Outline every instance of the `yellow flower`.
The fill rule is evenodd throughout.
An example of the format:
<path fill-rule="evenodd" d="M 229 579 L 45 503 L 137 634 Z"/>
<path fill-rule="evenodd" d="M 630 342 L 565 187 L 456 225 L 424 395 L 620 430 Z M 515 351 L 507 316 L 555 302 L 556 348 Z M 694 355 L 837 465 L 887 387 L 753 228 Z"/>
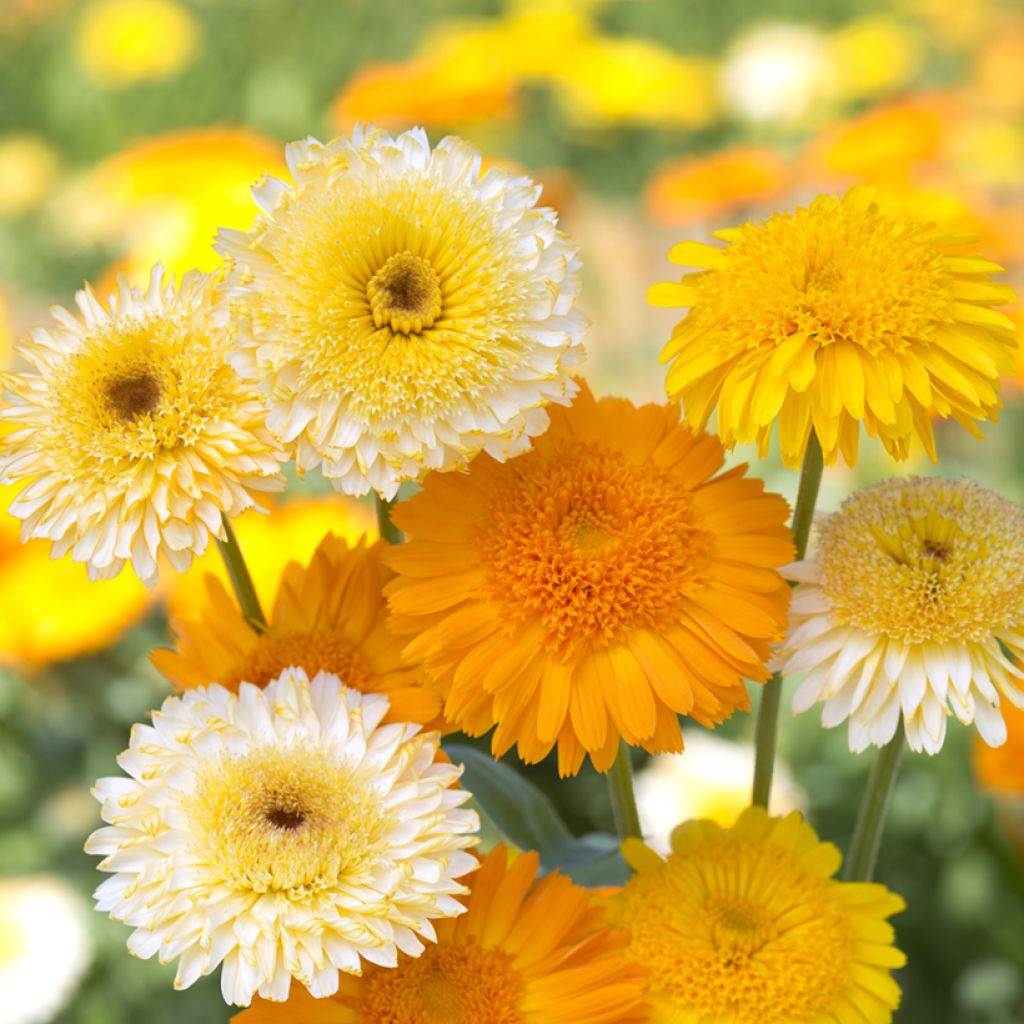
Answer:
<path fill-rule="evenodd" d="M 649 971 L 648 995 L 653 1007 L 650 1024 L 700 1024 L 711 1021 L 742 1024 L 887 1024 L 901 997 L 890 971 L 905 964 L 905 956 L 893 946 L 894 933 L 886 918 L 904 908 L 904 901 L 879 884 L 834 881 L 841 857 L 834 845 L 820 842 L 798 813 L 773 819 L 761 808 L 748 808 L 729 831 L 708 820 L 688 821 L 674 830 L 671 853 L 665 861 L 638 840 L 626 840 L 623 854 L 637 873 L 609 903 L 608 922 L 628 932 L 627 954 Z"/>
<path fill-rule="evenodd" d="M 293 451 L 300 472 L 317 467 L 345 493 L 364 494 L 371 488 L 391 499 L 402 481 L 461 466 L 482 449 L 502 459 L 526 450 L 532 437 L 546 429 L 548 402 L 565 402 L 575 389 L 568 370 L 582 359 L 583 315 L 575 308 L 579 263 L 550 210 L 535 206 L 539 191 L 529 179 L 495 167 L 481 175 L 479 153 L 451 136 L 432 149 L 421 129 L 398 136 L 358 129 L 350 140 L 293 143 L 286 152 L 295 185 L 269 178 L 253 191 L 263 213 L 249 234 L 222 231 L 218 242 L 227 264 L 226 286 L 240 314 L 250 312 L 236 361 L 241 373 L 265 386 L 270 406 L 269 426 Z"/>
<path fill-rule="evenodd" d="M 1004 648 L 1018 658 L 1024 655 L 1024 516 L 1018 506 L 970 483 L 911 477 L 891 480 L 856 492 L 821 525 L 815 555 L 785 571 L 797 584 L 792 603 L 789 635 L 777 654 L 780 672 L 809 674 L 792 699 L 795 711 L 804 711 L 817 702 L 824 702 L 823 723 L 829 728 L 849 719 L 849 745 L 854 752 L 890 741 L 902 714 L 910 747 L 935 754 L 943 744 L 950 709 L 965 724 L 975 723 L 982 738 L 993 747 L 1006 741 L 1006 729 L 1000 709 L 1001 697 L 1024 707 L 1024 672 L 1005 657 Z"/>
<path fill-rule="evenodd" d="M 927 225 L 903 221 L 879 211 L 870 189 L 857 187 L 841 198 L 820 196 L 807 208 L 774 216 L 760 224 L 716 232 L 727 247 L 682 241 L 669 254 L 672 262 L 701 269 L 677 282 L 654 285 L 648 297 L 656 305 L 692 307 L 661 354 L 671 364 L 667 378 L 668 395 L 681 400 L 688 423 L 702 429 L 717 407 L 717 431 L 725 444 L 755 442 L 765 456 L 776 420 L 784 463 L 798 467 L 813 429 L 829 463 L 841 451 L 848 464 L 856 461 L 860 424 L 895 458 L 905 458 L 915 435 L 936 460 L 932 416 L 951 417 L 979 437 L 974 421 L 996 418 L 999 376 L 1012 370 L 1012 321 L 989 307 L 1014 300 L 1013 290 L 988 278 L 1001 267 L 959 250 L 970 238 L 933 233 Z"/>
<path fill-rule="evenodd" d="M 97 908 L 135 928 L 127 944 L 133 955 L 179 961 L 175 988 L 185 988 L 223 963 L 221 989 L 228 1004 L 247 1005 L 257 990 L 265 999 L 286 1000 L 293 977 L 320 999 L 338 990 L 339 972 L 360 973 L 365 962 L 394 968 L 399 951 L 417 957 L 435 935 L 431 921 L 463 914 L 466 908 L 454 898 L 467 890 L 457 879 L 477 866 L 467 851 L 479 826 L 476 813 L 460 808 L 469 795 L 455 787 L 461 771 L 439 756 L 439 736 L 409 724 L 380 725 L 388 707 L 388 697 L 344 688 L 336 676 L 321 673 L 311 683 L 301 669 L 290 669 L 262 689 L 243 683 L 237 695 L 215 684 L 167 699 L 148 725 L 137 725 L 119 763 L 129 777 L 101 778 L 93 791 L 110 826 L 95 831 L 86 844 L 87 851 L 105 856 L 99 868 L 114 875 L 96 890 Z"/>
<path fill-rule="evenodd" d="M 257 1000 L 252 1007 L 234 1018 L 234 1024 L 407 1024 L 640 1024 L 648 1019 L 642 996 L 642 974 L 622 956 L 622 938 L 606 928 L 587 891 L 554 873 L 537 880 L 538 854 L 525 853 L 509 864 L 505 848 L 492 850 L 472 877 L 464 916 L 437 924 L 437 942 L 417 958 L 403 957 L 396 968 L 368 967 L 360 978 L 344 977 L 336 995 L 319 1001 L 300 988 L 282 1005 Z"/>
<path fill-rule="evenodd" d="M 70 552 L 75 561 L 87 562 L 91 578 L 110 578 L 130 560 L 137 575 L 150 586 L 157 579 L 157 557 L 163 554 L 179 572 L 206 549 L 210 536 L 223 536 L 222 516 L 233 517 L 254 504 L 250 490 L 274 490 L 283 485 L 278 452 L 265 426 L 265 411 L 256 391 L 238 377 L 228 362 L 235 331 L 212 305 L 213 280 L 197 274 L 186 275 L 178 288 L 164 281 L 158 266 L 146 291 L 130 288 L 123 279 L 105 305 L 87 288 L 78 294 L 79 320 L 65 309 L 54 309 L 55 327 L 37 329 L 18 350 L 35 371 L 5 375 L 10 404 L 0 418 L 18 428 L 0 439 L 0 476 L 5 483 L 28 482 L 9 508 L 23 522 L 22 537 L 51 539 L 55 558 Z"/>
<path fill-rule="evenodd" d="M 410 539 L 387 554 L 400 576 L 387 587 L 395 632 L 414 636 L 404 654 L 423 661 L 445 694 L 447 719 L 476 736 L 497 725 L 491 747 L 498 757 L 516 743 L 525 762 L 541 760 L 557 744 L 561 774 L 575 774 L 587 753 L 599 772 L 610 768 L 622 738 L 653 752 L 681 750 L 679 713 L 710 726 L 749 706 L 743 677 L 764 681 L 770 642 L 781 637 L 789 589 L 775 570 L 793 555 L 786 502 L 738 469 L 719 474 L 725 455 L 717 440 L 679 425 L 677 409 L 610 399 L 597 402 L 584 386 L 570 410 L 558 409 L 533 451 L 501 465 L 485 455 L 475 460 L 466 474 L 430 474 L 421 492 L 395 509 L 394 520 Z"/>
<path fill-rule="evenodd" d="M 181 70 L 193 56 L 197 43 L 197 26 L 186 8 L 169 0 L 96 0 L 85 9 L 77 29 L 77 52 L 82 66 L 100 84 L 120 89 L 142 80 L 167 78 Z"/>
<path fill-rule="evenodd" d="M 85 568 L 67 559 L 51 560 L 49 545 L 41 539 L 20 543 L 18 521 L 6 513 L 6 507 L 17 493 L 15 488 L 3 488 L 0 494 L 0 570 L 5 584 L 0 588 L 0 662 L 33 669 L 104 649 L 115 641 L 125 629 L 139 620 L 149 605 L 149 594 L 136 578 L 125 573 L 113 580 L 89 581 Z"/>
<path fill-rule="evenodd" d="M 387 625 L 383 585 L 394 575 L 380 563 L 381 541 L 368 547 L 361 541 L 351 549 L 342 538 L 329 533 L 318 545 L 307 565 L 293 560 L 282 571 L 265 633 L 256 633 L 219 577 L 206 576 L 204 602 L 185 615 L 172 617 L 171 626 L 177 637 L 177 650 L 155 650 L 151 656 L 155 665 L 181 690 L 217 682 L 235 693 L 243 680 L 263 687 L 288 667 L 299 666 L 311 677 L 322 671 L 339 676 L 346 685 L 362 692 L 386 693 L 391 704 L 386 720 L 432 725 L 439 716 L 440 699 L 421 685 L 419 668 L 402 661 L 399 643 Z"/>
<path fill-rule="evenodd" d="M 32 211 L 44 201 L 52 189 L 58 176 L 58 157 L 54 150 L 42 139 L 29 135 L 13 135 L 0 139 L 0 216 L 14 217 Z"/>
<path fill-rule="evenodd" d="M 272 607 L 284 568 L 292 561 L 308 562 L 326 534 L 332 531 L 352 546 L 365 536 L 369 542 L 376 538 L 377 530 L 374 514 L 368 506 L 336 493 L 319 497 L 287 498 L 263 508 L 255 508 L 242 514 L 233 524 L 260 602 L 265 610 Z M 184 574 L 173 573 L 168 580 L 168 605 L 172 617 L 194 618 L 207 601 L 208 577 L 213 576 L 226 586 L 229 580 L 220 551 L 211 548 Z"/>
<path fill-rule="evenodd" d="M 263 175 L 282 173 L 285 167 L 277 145 L 254 132 L 236 128 L 213 128 L 170 133 L 141 140 L 97 164 L 80 187 L 69 191 L 61 213 L 76 237 L 106 246 L 122 254 L 103 280 L 113 282 L 120 271 L 134 284 L 144 286 L 152 265 L 158 261 L 178 276 L 193 268 L 205 271 L 218 271 L 221 262 L 211 243 L 219 226 L 241 228 L 251 223 L 254 207 L 250 191 L 252 183 Z"/>
<path fill-rule="evenodd" d="M 836 75 L 838 91 L 844 100 L 858 99 L 898 89 L 912 79 L 920 67 L 923 47 L 921 38 L 909 25 L 894 17 L 883 15 L 872 15 L 854 20 L 835 30 L 828 39 L 828 55 Z"/>

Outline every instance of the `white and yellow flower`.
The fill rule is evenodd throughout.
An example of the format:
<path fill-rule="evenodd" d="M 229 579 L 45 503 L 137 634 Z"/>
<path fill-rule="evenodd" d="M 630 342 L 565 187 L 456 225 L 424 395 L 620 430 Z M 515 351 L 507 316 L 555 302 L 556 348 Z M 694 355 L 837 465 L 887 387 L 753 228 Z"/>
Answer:
<path fill-rule="evenodd" d="M 97 891 L 98 908 L 133 927 L 128 949 L 137 956 L 179 961 L 175 985 L 183 989 L 222 964 L 221 987 L 227 1003 L 247 1006 L 255 992 L 270 1000 L 286 1000 L 293 977 L 319 999 L 337 991 L 340 972 L 359 974 L 364 962 L 394 967 L 399 951 L 416 956 L 435 935 L 431 921 L 460 915 L 466 908 L 455 898 L 468 890 L 457 880 L 477 865 L 467 848 L 475 843 L 477 814 L 461 807 L 469 795 L 455 786 L 462 770 L 438 758 L 439 736 L 409 724 L 380 725 L 389 705 L 386 696 L 346 689 L 335 675 L 320 673 L 311 683 L 301 669 L 289 669 L 263 689 L 244 682 L 237 695 L 216 684 L 167 699 L 148 725 L 137 725 L 119 763 L 129 777 L 101 778 L 94 791 L 108 825 L 93 834 L 85 849 L 104 856 L 100 869 L 114 873 Z"/>
<path fill-rule="evenodd" d="M 783 570 L 797 583 L 791 605 L 789 634 L 778 652 L 777 668 L 784 673 L 808 673 L 792 699 L 797 713 L 823 702 L 823 724 L 830 728 L 848 720 L 850 749 L 857 752 L 889 742 L 903 717 L 910 747 L 934 754 L 943 746 L 948 715 L 975 726 L 985 743 L 996 747 L 1007 739 L 1001 701 L 1024 707 L 1024 672 L 1006 656 L 1024 657 L 1024 516 L 1018 506 L 969 482 L 952 482 L 935 478 L 896 478 L 853 493 L 838 512 L 821 521 L 815 556 Z"/>
<path fill-rule="evenodd" d="M 22 522 L 22 537 L 51 539 L 55 558 L 70 552 L 74 560 L 87 563 L 92 579 L 114 577 L 127 561 L 147 585 L 156 581 L 158 556 L 163 555 L 180 573 L 206 549 L 210 536 L 223 536 L 222 517 L 234 517 L 255 503 L 251 491 L 276 490 L 284 486 L 279 463 L 283 456 L 267 429 L 265 408 L 255 387 L 241 379 L 229 363 L 235 332 L 213 301 L 214 279 L 197 273 L 186 274 L 176 289 L 157 265 L 145 292 L 123 281 L 104 304 L 87 287 L 77 295 L 80 317 L 55 307 L 55 326 L 35 329 L 18 351 L 35 371 L 5 374 L 8 405 L 0 418 L 17 429 L 0 437 L 0 482 L 26 484 L 9 508 Z"/>
<path fill-rule="evenodd" d="M 381 131 L 357 128 L 351 139 L 294 142 L 285 153 L 294 184 L 267 177 L 253 192 L 262 214 L 248 233 L 222 230 L 217 244 L 227 263 L 226 288 L 242 326 L 237 367 L 245 377 L 263 382 L 269 400 L 271 430 L 293 450 L 300 472 L 318 467 L 344 492 L 393 497 L 402 481 L 461 466 L 482 450 L 501 460 L 522 452 L 547 425 L 546 405 L 567 402 L 576 390 L 568 372 L 581 361 L 585 319 L 576 307 L 579 263 L 552 210 L 535 206 L 540 189 L 527 178 L 497 167 L 481 173 L 481 156 L 468 144 L 449 136 L 432 151 L 424 131 L 416 129 L 394 138 Z"/>

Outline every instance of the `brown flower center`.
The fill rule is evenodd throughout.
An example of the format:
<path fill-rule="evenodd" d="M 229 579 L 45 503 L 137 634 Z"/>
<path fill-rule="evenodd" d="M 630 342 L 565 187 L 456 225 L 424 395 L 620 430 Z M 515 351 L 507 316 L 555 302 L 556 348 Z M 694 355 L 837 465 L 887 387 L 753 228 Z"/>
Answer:
<path fill-rule="evenodd" d="M 137 370 L 125 376 L 115 378 L 106 386 L 106 399 L 117 419 L 129 421 L 140 416 L 153 413 L 159 404 L 161 396 L 160 380 L 148 370 Z"/>
<path fill-rule="evenodd" d="M 406 251 L 391 256 L 370 280 L 367 286 L 367 293 L 375 325 L 379 328 L 387 327 L 397 334 L 417 334 L 433 325 L 441 312 L 442 302 L 439 278 L 427 260 Z"/>

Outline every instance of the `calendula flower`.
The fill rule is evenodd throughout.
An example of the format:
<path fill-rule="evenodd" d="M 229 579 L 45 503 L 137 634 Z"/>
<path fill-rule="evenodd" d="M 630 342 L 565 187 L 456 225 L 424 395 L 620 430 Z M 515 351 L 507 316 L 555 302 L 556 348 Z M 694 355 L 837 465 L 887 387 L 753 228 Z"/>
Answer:
<path fill-rule="evenodd" d="M 5 1024 L 44 1024 L 55 1019 L 75 989 L 89 964 L 93 950 L 87 920 L 87 909 L 79 896 L 67 883 L 56 877 L 30 876 L 26 877 L 6 877 L 0 881 L 0 1020 Z"/>
<path fill-rule="evenodd" d="M 626 954 L 649 971 L 648 998 L 652 1005 L 651 1024 L 701 1024 L 712 1021 L 733 1024 L 887 1024 L 900 1002 L 900 991 L 890 972 L 906 963 L 887 918 L 905 908 L 903 900 L 879 884 L 837 882 L 833 877 L 842 859 L 835 845 L 820 842 L 798 812 L 776 819 L 760 808 L 748 808 L 730 831 L 707 820 L 687 821 L 673 832 L 671 854 L 664 860 L 638 840 L 626 840 L 623 853 L 637 873 L 609 902 L 608 920 L 630 936 Z"/>
<path fill-rule="evenodd" d="M 522 452 L 547 425 L 546 404 L 567 401 L 574 389 L 567 370 L 581 361 L 584 318 L 575 307 L 579 264 L 552 211 L 535 205 L 540 191 L 529 179 L 496 167 L 481 175 L 479 153 L 452 136 L 432 150 L 422 129 L 393 137 L 381 131 L 357 129 L 350 140 L 295 142 L 285 151 L 294 185 L 269 177 L 253 191 L 263 214 L 248 234 L 223 230 L 217 243 L 227 265 L 226 287 L 244 324 L 237 364 L 244 376 L 262 381 L 269 399 L 271 428 L 292 449 L 300 472 L 317 467 L 343 491 L 361 495 L 371 488 L 391 499 L 402 481 L 461 466 L 482 449 L 500 459 Z"/>
<path fill-rule="evenodd" d="M 252 490 L 277 490 L 283 485 L 277 448 L 266 427 L 264 407 L 256 390 L 237 375 L 228 362 L 235 331 L 212 305 L 213 279 L 199 274 L 186 274 L 177 290 L 157 266 L 145 291 L 129 287 L 123 279 L 105 304 L 87 288 L 77 295 L 80 319 L 62 308 L 54 310 L 55 327 L 37 329 L 18 350 L 36 372 L 5 374 L 8 405 L 0 418 L 18 428 L 0 439 L 0 482 L 28 482 L 9 508 L 23 522 L 22 537 L 51 539 L 54 558 L 68 554 L 88 565 L 91 578 L 115 577 L 127 560 L 144 583 L 156 582 L 158 555 L 164 555 L 179 573 L 206 549 L 211 535 L 222 536 L 222 516 L 233 517 L 254 504 Z"/>
<path fill-rule="evenodd" d="M 538 854 L 525 852 L 510 863 L 504 847 L 493 849 L 472 878 L 464 916 L 437 925 L 437 942 L 416 959 L 403 955 L 394 969 L 369 966 L 361 977 L 345 977 L 333 998 L 319 1002 L 302 989 L 296 989 L 284 1005 L 259 1001 L 235 1018 L 236 1024 L 288 1024 L 295 1021 L 320 1021 L 332 1024 L 576 1024 L 633 1024 L 648 1020 L 642 992 L 642 973 L 622 955 L 623 938 L 604 927 L 601 910 L 592 905 L 589 892 L 556 873 L 537 879 Z"/>
<path fill-rule="evenodd" d="M 764 223 L 716 232 L 726 248 L 684 241 L 671 250 L 671 261 L 701 270 L 651 289 L 649 300 L 658 305 L 692 307 L 661 354 L 671 364 L 666 382 L 669 395 L 682 401 L 688 423 L 702 429 L 717 408 L 717 429 L 724 443 L 755 442 L 764 456 L 776 420 L 784 463 L 799 466 L 813 429 L 829 463 L 840 450 L 849 464 L 856 461 L 860 423 L 894 458 L 905 458 L 915 435 L 936 460 L 932 416 L 951 417 L 979 437 L 975 422 L 994 418 L 1000 405 L 997 392 L 999 375 L 1012 371 L 1013 330 L 1009 319 L 989 307 L 1014 300 L 1013 290 L 988 278 L 1002 268 L 980 257 L 953 250 L 971 239 L 932 231 L 928 226 L 898 219 L 880 211 L 869 188 L 855 187 L 842 198 L 821 195 L 807 208 L 773 216 Z"/>
<path fill-rule="evenodd" d="M 431 920 L 459 915 L 466 909 L 455 897 L 467 890 L 457 879 L 477 866 L 467 851 L 479 822 L 474 812 L 459 807 L 469 795 L 455 787 L 461 770 L 436 758 L 439 736 L 411 724 L 381 725 L 389 702 L 383 694 L 360 694 L 324 672 L 310 682 L 302 669 L 289 669 L 263 689 L 244 683 L 236 694 L 216 684 L 167 699 L 150 724 L 135 726 L 130 747 L 118 760 L 128 777 L 102 778 L 93 789 L 108 825 L 90 836 L 86 851 L 104 855 L 100 868 L 114 875 L 97 889 L 97 907 L 134 928 L 128 944 L 133 955 L 180 961 L 174 986 L 184 988 L 222 964 L 221 989 L 227 1003 L 247 1006 L 256 991 L 265 998 L 285 1000 L 293 976 L 318 998 L 338 989 L 339 972 L 359 973 L 366 962 L 394 968 L 400 951 L 415 957 L 434 936 Z"/>
<path fill-rule="evenodd" d="M 557 743 L 561 773 L 576 773 L 586 753 L 601 772 L 612 765 L 621 737 L 652 752 L 681 750 L 679 713 L 711 726 L 749 704 L 743 678 L 767 679 L 764 663 L 784 624 L 789 590 L 776 571 L 793 553 L 786 502 L 738 468 L 719 474 L 725 456 L 718 440 L 680 425 L 676 406 L 634 406 L 621 398 L 596 401 L 585 385 L 570 409 L 553 411 L 551 427 L 529 453 L 503 465 L 483 455 L 462 475 L 429 475 L 421 492 L 395 509 L 394 519 L 411 539 L 386 556 L 400 575 L 387 588 L 396 633 L 414 635 L 405 656 L 422 659 L 446 696 L 446 717 L 473 735 L 497 726 L 491 747 L 497 757 L 515 744 L 524 761 L 540 761 Z"/>
<path fill-rule="evenodd" d="M 809 673 L 793 697 L 793 709 L 801 712 L 822 701 L 824 726 L 833 727 L 849 719 L 849 745 L 854 752 L 891 740 L 902 715 L 910 747 L 936 754 L 943 744 L 950 710 L 965 724 L 975 724 L 983 740 L 994 747 L 1005 741 L 1006 729 L 1000 709 L 1001 698 L 1024 707 L 1024 672 L 1006 657 L 1006 650 L 1019 659 L 1024 653 L 1024 516 L 1018 506 L 971 483 L 929 478 L 894 479 L 854 492 L 838 511 L 821 522 L 814 556 L 785 570 L 798 583 L 793 597 L 789 633 L 778 653 L 778 668 L 785 673 Z"/>
<path fill-rule="evenodd" d="M 1024 710 L 1008 703 L 1001 708 L 1007 731 L 1007 741 L 996 749 L 976 738 L 973 749 L 975 774 L 980 785 L 998 796 L 1024 797 Z"/>
<path fill-rule="evenodd" d="M 177 637 L 177 650 L 155 650 L 151 656 L 155 665 L 181 690 L 216 682 L 236 693 L 243 680 L 262 687 L 293 665 L 300 667 L 311 677 L 322 671 L 337 675 L 346 685 L 365 693 L 385 693 L 391 703 L 385 721 L 433 723 L 441 710 L 437 694 L 420 685 L 420 670 L 401 659 L 401 644 L 388 627 L 383 585 L 395 575 L 380 560 L 381 541 L 368 546 L 362 541 L 350 548 L 343 538 L 328 533 L 306 564 L 291 561 L 282 573 L 266 631 L 256 632 L 239 607 L 236 599 L 217 575 L 205 576 L 205 601 L 186 615 L 173 615 L 170 626 Z"/>

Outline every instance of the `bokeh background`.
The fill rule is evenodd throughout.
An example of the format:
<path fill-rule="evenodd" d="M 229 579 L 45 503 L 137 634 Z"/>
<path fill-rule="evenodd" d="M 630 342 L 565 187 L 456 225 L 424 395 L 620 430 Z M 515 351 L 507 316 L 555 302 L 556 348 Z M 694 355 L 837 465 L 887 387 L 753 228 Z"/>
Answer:
<path fill-rule="evenodd" d="M 1024 18 L 1020 3 L 967 0 L 201 0 L 0 0 L 0 359 L 11 364 L 15 339 L 88 279 L 104 289 L 120 271 L 139 281 L 158 258 L 176 270 L 217 267 L 210 242 L 217 226 L 247 227 L 254 212 L 247 186 L 280 168 L 283 141 L 346 132 L 360 119 L 398 130 L 421 123 L 436 137 L 454 131 L 477 144 L 491 161 L 520 166 L 538 178 L 583 252 L 591 359 L 586 372 L 597 390 L 658 401 L 664 379 L 656 358 L 676 316 L 645 305 L 645 288 L 671 273 L 664 256 L 671 244 L 866 180 L 888 208 L 974 234 L 1019 288 L 1024 270 Z M 215 978 L 174 994 L 171 969 L 127 956 L 124 928 L 87 909 L 98 876 L 81 843 L 99 821 L 89 785 L 112 771 L 130 727 L 169 693 L 146 655 L 167 641 L 166 608 L 194 603 L 204 564 L 148 594 L 129 577 L 91 586 L 81 566 L 49 561 L 45 544 L 19 545 L 14 519 L 0 515 L 0 1024 L 53 1019 L 81 1024 L 227 1020 Z M 909 901 L 896 929 L 911 962 L 901 973 L 904 1024 L 1020 1024 L 1024 1017 L 1024 717 L 1016 717 L 1007 749 L 979 760 L 966 730 L 954 727 L 940 757 L 908 756 L 897 790 L 879 875 Z M 742 715 L 712 736 L 690 732 L 690 754 L 639 768 L 647 828 L 658 834 L 687 814 L 734 815 L 748 795 L 752 717 Z M 783 723 L 784 803 L 803 807 L 823 836 L 846 846 L 870 758 L 849 755 L 843 731 L 824 732 L 811 715 Z M 336 498 L 316 478 L 296 483 L 269 516 L 248 515 L 238 527 L 266 603 L 284 560 L 307 557 L 327 528 L 355 537 L 373 523 L 371 507 Z M 1024 404 L 1017 379 L 1005 381 L 1007 411 L 982 445 L 957 431 L 940 431 L 941 473 L 967 476 L 1018 500 L 1024 499 Z M 530 771 L 578 832 L 611 827 L 601 779 L 588 773 L 562 787 L 546 764 Z M 935 472 L 921 453 L 897 468 L 866 443 L 861 466 L 827 471 L 821 505 L 832 508 L 852 487 L 897 472 Z M 791 497 L 797 481 L 771 457 L 756 469 Z"/>

